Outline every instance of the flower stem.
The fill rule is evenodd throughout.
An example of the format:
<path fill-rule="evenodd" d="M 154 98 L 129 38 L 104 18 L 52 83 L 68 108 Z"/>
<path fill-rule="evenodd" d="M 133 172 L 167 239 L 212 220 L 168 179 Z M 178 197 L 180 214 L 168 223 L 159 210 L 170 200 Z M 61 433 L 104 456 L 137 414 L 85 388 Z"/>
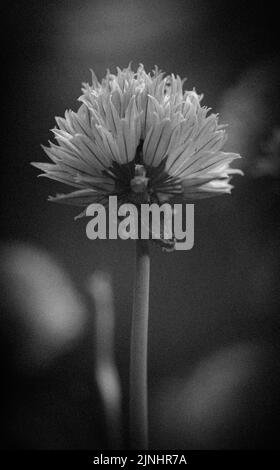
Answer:
<path fill-rule="evenodd" d="M 130 363 L 130 443 L 132 449 L 148 449 L 148 415 L 147 392 L 147 355 L 148 333 L 149 295 L 150 265 L 150 261 L 148 241 L 140 239 L 136 241 L 136 261 L 135 280 L 134 297 L 132 317 L 131 338 Z"/>

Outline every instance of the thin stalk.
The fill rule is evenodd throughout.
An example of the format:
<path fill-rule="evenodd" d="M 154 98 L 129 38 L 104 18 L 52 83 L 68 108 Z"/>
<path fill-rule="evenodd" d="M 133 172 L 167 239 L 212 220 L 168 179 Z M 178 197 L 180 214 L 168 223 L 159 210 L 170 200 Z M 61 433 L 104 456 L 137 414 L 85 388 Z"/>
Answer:
<path fill-rule="evenodd" d="M 148 449 L 148 420 L 147 385 L 147 357 L 148 335 L 149 294 L 150 270 L 150 261 L 148 241 L 140 239 L 136 241 L 136 258 L 135 281 L 133 309 L 132 315 L 131 338 L 130 361 L 130 443 L 132 449 Z"/>

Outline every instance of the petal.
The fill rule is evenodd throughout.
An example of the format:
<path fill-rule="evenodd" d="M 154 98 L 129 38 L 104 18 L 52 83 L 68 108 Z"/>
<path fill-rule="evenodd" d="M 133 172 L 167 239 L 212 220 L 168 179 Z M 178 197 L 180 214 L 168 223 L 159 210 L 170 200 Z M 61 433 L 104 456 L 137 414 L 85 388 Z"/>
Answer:
<path fill-rule="evenodd" d="M 210 152 L 205 152 L 204 154 L 193 160 L 189 160 L 189 163 L 186 162 L 186 165 L 179 171 L 181 172 L 176 172 L 176 175 L 184 178 L 190 175 L 198 174 L 206 174 L 215 173 L 219 172 L 221 177 L 224 172 L 231 167 L 228 165 L 235 159 L 240 158 L 239 154 L 220 152 L 216 153 Z M 235 170 L 236 173 L 240 172 L 240 170 Z"/>
<path fill-rule="evenodd" d="M 198 146 L 192 141 L 186 144 L 185 149 L 183 145 L 178 152 L 176 150 L 170 158 L 169 161 L 173 161 L 168 168 L 172 175 L 177 176 L 195 164 L 198 165 L 204 160 L 208 158 L 216 152 L 218 152 L 224 143 L 225 141 L 225 136 L 224 131 L 219 131 L 219 133 L 215 133 L 207 142 L 200 146 Z"/>
<path fill-rule="evenodd" d="M 184 192 L 184 197 L 188 199 L 197 199 L 210 197 L 221 194 L 230 193 L 233 186 L 229 184 L 229 178 L 217 179 L 212 179 L 211 181 L 205 182 L 203 179 L 197 178 L 197 185 L 194 180 L 190 182 L 187 180 L 182 181 L 182 185 Z"/>
<path fill-rule="evenodd" d="M 116 142 L 118 146 L 119 152 L 119 159 L 118 163 L 125 164 L 131 162 L 135 157 L 136 149 L 139 143 L 140 137 L 140 130 L 139 126 L 136 121 L 136 120 L 140 118 L 136 114 L 136 107 L 134 107 L 134 101 L 131 106 L 128 110 L 127 114 L 125 118 L 120 118 L 113 104 L 112 105 L 112 113 L 114 120 L 115 126 L 117 130 L 116 138 Z"/>
<path fill-rule="evenodd" d="M 62 183 L 67 185 L 79 188 L 83 188 L 83 185 L 77 182 L 69 175 L 65 173 L 61 172 L 52 172 L 54 173 L 43 174 L 37 175 L 40 177 L 45 177 Z"/>
<path fill-rule="evenodd" d="M 172 128 L 171 123 L 169 119 L 165 119 L 160 122 L 158 119 L 148 133 L 143 145 L 143 158 L 145 163 L 150 166 L 158 166 L 163 159 L 166 155 L 170 142 L 172 135 Z"/>
<path fill-rule="evenodd" d="M 94 202 L 98 202 L 106 196 L 106 194 L 92 189 L 84 189 L 76 191 L 66 194 L 58 194 L 55 196 L 49 196 L 49 201 L 54 202 L 62 203 L 79 206 L 83 206 L 88 205 Z"/>
<path fill-rule="evenodd" d="M 96 177 L 92 176 L 88 176 L 80 175 L 79 173 L 75 179 L 78 183 L 82 184 L 85 187 L 89 187 L 89 186 L 93 189 L 104 192 L 113 193 L 115 189 L 115 183 L 114 179 L 107 176 L 100 176 Z"/>

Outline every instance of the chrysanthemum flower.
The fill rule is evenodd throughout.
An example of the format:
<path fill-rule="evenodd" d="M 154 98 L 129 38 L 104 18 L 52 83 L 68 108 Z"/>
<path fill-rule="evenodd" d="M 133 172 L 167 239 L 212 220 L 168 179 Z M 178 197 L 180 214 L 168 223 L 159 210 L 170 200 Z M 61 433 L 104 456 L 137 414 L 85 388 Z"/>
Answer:
<path fill-rule="evenodd" d="M 187 201 L 231 192 L 232 187 L 229 182 L 232 174 L 241 172 L 230 167 L 230 163 L 240 155 L 221 151 L 226 139 L 225 127 L 218 124 L 217 114 L 209 114 L 209 108 L 200 105 L 202 97 L 194 91 L 183 91 L 183 80 L 178 76 L 166 76 L 157 68 L 151 73 L 147 73 L 141 64 L 136 73 L 129 67 L 120 71 L 118 67 L 116 76 L 108 72 L 100 84 L 92 72 L 92 85 L 84 84 L 83 93 L 79 100 L 82 104 L 76 113 L 70 110 L 65 112 L 65 118 L 56 117 L 57 126 L 53 130 L 57 143 L 43 148 L 53 163 L 33 163 L 46 177 L 59 181 L 75 188 L 73 192 L 48 198 L 53 201 L 85 207 L 94 202 L 106 203 L 110 195 L 117 195 L 119 203 L 130 202 L 136 204 L 153 202 L 160 203 L 172 200 L 176 195 Z"/>

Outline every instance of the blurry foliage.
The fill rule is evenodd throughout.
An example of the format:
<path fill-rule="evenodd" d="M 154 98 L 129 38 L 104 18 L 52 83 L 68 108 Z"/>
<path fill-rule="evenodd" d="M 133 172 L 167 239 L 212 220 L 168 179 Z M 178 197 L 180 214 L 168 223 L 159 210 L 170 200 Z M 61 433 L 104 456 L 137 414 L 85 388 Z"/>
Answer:
<path fill-rule="evenodd" d="M 256 160 L 256 165 L 252 169 L 251 173 L 256 177 L 265 177 L 280 178 L 280 127 L 273 129 L 270 137 L 267 141 L 262 144 L 261 149 L 262 150 L 259 156 Z"/>

